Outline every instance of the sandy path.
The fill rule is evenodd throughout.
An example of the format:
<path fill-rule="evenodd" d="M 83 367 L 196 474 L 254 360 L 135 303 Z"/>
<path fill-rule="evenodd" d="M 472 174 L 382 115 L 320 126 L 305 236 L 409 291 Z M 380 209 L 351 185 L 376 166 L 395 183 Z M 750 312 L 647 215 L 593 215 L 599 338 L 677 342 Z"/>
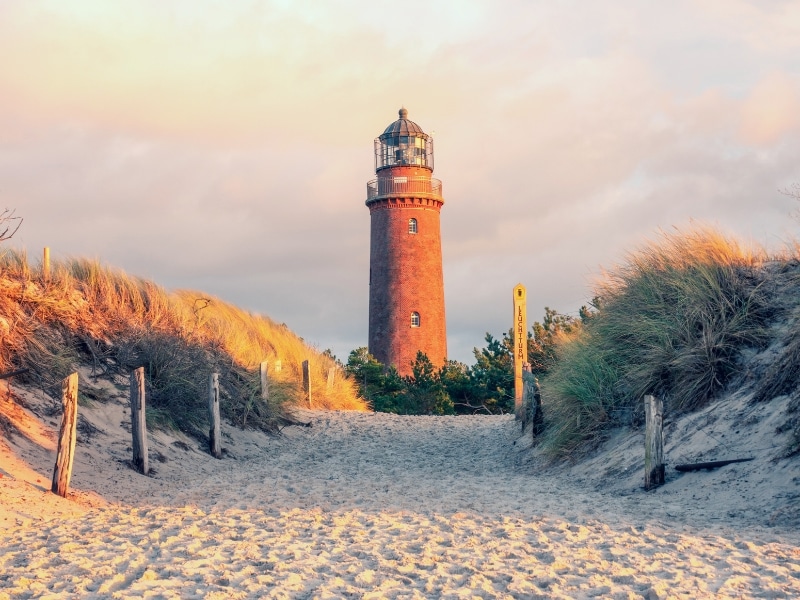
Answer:
<path fill-rule="evenodd" d="M 174 471 L 144 480 L 149 488 L 116 504 L 59 520 L 17 521 L 0 534 L 0 598 L 128 598 L 607 598 L 800 598 L 800 551 L 796 534 L 749 527 L 722 529 L 698 507 L 679 523 L 670 523 L 669 508 L 653 494 L 619 499 L 590 493 L 553 477 L 534 475 L 518 449 L 516 424 L 509 417 L 408 417 L 355 413 L 305 413 L 313 428 L 289 428 L 281 439 L 266 439 L 259 451 L 239 460 L 205 461 L 206 480 Z M 655 520 L 646 519 L 645 509 L 656 511 Z"/>

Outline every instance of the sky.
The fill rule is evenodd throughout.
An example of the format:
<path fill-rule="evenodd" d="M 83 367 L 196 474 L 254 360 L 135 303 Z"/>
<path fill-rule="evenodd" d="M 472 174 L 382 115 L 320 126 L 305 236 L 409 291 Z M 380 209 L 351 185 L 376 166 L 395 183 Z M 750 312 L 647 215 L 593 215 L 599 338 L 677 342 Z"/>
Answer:
<path fill-rule="evenodd" d="M 86 256 L 174 289 L 196 289 L 284 323 L 318 349 L 330 348 L 341 360 L 368 340 L 369 219 L 365 183 L 374 177 L 373 140 L 396 118 L 400 106 L 435 140 L 435 176 L 443 181 L 442 233 L 449 357 L 470 364 L 487 331 L 497 337 L 512 326 L 512 288 L 519 282 L 527 287 L 529 321 L 540 320 L 546 306 L 572 315 L 592 298 L 593 281 L 660 232 L 707 224 L 746 242 L 777 250 L 797 233 L 799 202 L 779 192 L 800 182 L 800 0 L 676 0 L 672 2 L 550 0 L 366 1 L 0 0 L 0 207 L 14 209 L 25 221 L 9 245 L 25 249 L 34 263 L 47 245 L 53 257 Z"/>

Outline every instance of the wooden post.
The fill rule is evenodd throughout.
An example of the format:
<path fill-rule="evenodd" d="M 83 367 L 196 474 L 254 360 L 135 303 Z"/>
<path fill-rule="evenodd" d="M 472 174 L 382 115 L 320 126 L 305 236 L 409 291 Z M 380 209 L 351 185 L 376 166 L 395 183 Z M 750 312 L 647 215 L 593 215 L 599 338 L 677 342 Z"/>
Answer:
<path fill-rule="evenodd" d="M 260 363 L 260 377 L 261 393 L 261 397 L 265 402 L 269 400 L 269 392 L 268 369 L 268 362 L 264 361 Z"/>
<path fill-rule="evenodd" d="M 147 439 L 145 405 L 145 387 L 144 368 L 140 367 L 130 373 L 130 400 L 133 446 L 133 463 L 135 468 L 145 475 L 149 474 L 149 465 Z"/>
<path fill-rule="evenodd" d="M 62 381 L 62 397 L 63 413 L 57 449 L 57 456 L 53 476 L 51 490 L 54 493 L 66 498 L 67 496 L 73 463 L 76 440 L 78 390 L 78 373 L 73 373 Z"/>
<path fill-rule="evenodd" d="M 43 282 L 49 282 L 50 278 L 50 251 L 49 247 L 44 247 L 43 255 L 42 272 Z"/>
<path fill-rule="evenodd" d="M 531 430 L 534 441 L 544 430 L 544 422 L 542 406 L 540 385 L 537 377 L 533 377 L 533 403 L 532 426 Z"/>
<path fill-rule="evenodd" d="M 282 364 L 280 360 L 276 360 L 274 366 L 274 370 L 276 373 L 281 372 L 282 366 Z"/>
<path fill-rule="evenodd" d="M 514 286 L 513 293 L 514 323 L 513 328 L 514 350 L 514 372 L 515 404 L 515 415 L 518 420 L 522 418 L 523 404 L 523 366 L 528 360 L 527 328 L 526 319 L 526 289 L 521 283 Z"/>
<path fill-rule="evenodd" d="M 327 382 L 326 391 L 329 396 L 333 390 L 335 375 L 335 368 L 331 367 L 328 371 L 327 378 Z"/>
<path fill-rule="evenodd" d="M 302 364 L 303 384 L 303 390 L 308 403 L 309 407 L 311 406 L 311 385 L 310 378 L 309 361 L 305 360 Z"/>
<path fill-rule="evenodd" d="M 524 430 L 533 415 L 533 394 L 532 381 L 534 377 L 527 368 L 522 371 L 523 387 L 523 397 L 522 406 L 518 416 L 521 423 L 522 430 Z"/>
<path fill-rule="evenodd" d="M 531 371 L 530 365 L 526 365 L 526 367 L 522 374 L 523 378 L 524 398 L 523 407 L 521 413 L 521 423 L 523 431 L 529 423 L 533 423 L 533 430 L 532 434 L 535 439 L 542 421 L 541 408 L 541 400 L 538 381 Z"/>
<path fill-rule="evenodd" d="M 645 405 L 645 417 L 646 421 L 645 442 L 645 473 L 644 486 L 647 491 L 665 483 L 665 467 L 663 457 L 663 402 L 650 394 L 644 397 Z"/>
<path fill-rule="evenodd" d="M 209 439 L 209 450 L 212 456 L 216 458 L 221 458 L 221 441 L 220 418 L 219 389 L 219 375 L 216 373 L 211 373 L 209 378 L 208 397 L 209 418 L 210 422 Z"/>

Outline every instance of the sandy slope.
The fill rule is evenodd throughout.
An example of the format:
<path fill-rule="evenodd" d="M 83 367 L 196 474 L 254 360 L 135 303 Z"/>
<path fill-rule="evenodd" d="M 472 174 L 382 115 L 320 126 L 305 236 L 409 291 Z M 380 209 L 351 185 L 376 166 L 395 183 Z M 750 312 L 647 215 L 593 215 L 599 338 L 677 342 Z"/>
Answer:
<path fill-rule="evenodd" d="M 121 399 L 82 412 L 97 429 L 84 425 L 73 480 L 74 496 L 67 502 L 47 493 L 53 461 L 53 418 L 16 418 L 20 430 L 0 445 L 0 598 L 437 598 L 651 598 L 750 597 L 791 598 L 800 596 L 800 538 L 787 528 L 766 528 L 744 515 L 715 519 L 698 509 L 673 516 L 659 494 L 605 494 L 578 486 L 557 475 L 536 473 L 516 424 L 510 417 L 411 417 L 358 413 L 302 413 L 314 426 L 287 428 L 279 438 L 225 428 L 228 458 L 218 461 L 203 453 L 197 442 L 158 434 L 151 439 L 151 460 L 157 472 L 153 477 L 143 477 L 128 469 L 128 417 Z M 4 414 L 15 409 L 7 398 L 0 401 Z"/>

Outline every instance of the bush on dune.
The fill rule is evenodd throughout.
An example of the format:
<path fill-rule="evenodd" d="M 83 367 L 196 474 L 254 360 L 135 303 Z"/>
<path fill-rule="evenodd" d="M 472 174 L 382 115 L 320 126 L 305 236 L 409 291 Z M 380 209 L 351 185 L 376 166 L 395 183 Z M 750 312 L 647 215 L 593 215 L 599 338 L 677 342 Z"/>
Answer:
<path fill-rule="evenodd" d="M 542 385 L 545 414 L 550 423 L 543 444 L 552 455 L 569 455 L 579 445 L 598 438 L 611 426 L 630 422 L 642 412 L 641 401 L 645 394 L 662 396 L 671 412 L 700 408 L 719 392 L 735 371 L 740 349 L 764 344 L 767 339 L 767 322 L 772 313 L 764 285 L 767 275 L 763 265 L 767 258 L 762 251 L 748 249 L 710 229 L 699 229 L 685 233 L 663 234 L 660 240 L 630 254 L 623 265 L 605 274 L 596 288 L 596 308 L 575 331 L 557 344 L 557 360 Z"/>
<path fill-rule="evenodd" d="M 318 386 L 312 397 L 316 408 L 365 410 L 365 404 L 358 396 L 354 386 L 333 358 L 310 348 L 288 328 L 201 293 L 186 291 L 170 293 L 153 283 L 84 259 L 72 259 L 52 264 L 50 280 L 44 281 L 41 269 L 31 269 L 24 253 L 7 249 L 0 257 L 0 369 L 29 367 L 28 379 L 50 392 L 57 393 L 59 382 L 83 360 L 91 364 L 96 373 L 122 373 L 143 365 L 147 373 L 149 419 L 193 433 L 206 430 L 206 390 L 208 374 L 213 371 L 220 373 L 223 415 L 238 425 L 271 428 L 280 417 L 282 405 L 301 402 L 301 361 L 309 360 L 313 381 L 326 381 L 329 368 L 338 370 L 332 389 L 323 394 Z M 258 368 L 261 361 L 282 362 L 282 371 L 271 370 L 270 406 L 260 400 Z"/>

